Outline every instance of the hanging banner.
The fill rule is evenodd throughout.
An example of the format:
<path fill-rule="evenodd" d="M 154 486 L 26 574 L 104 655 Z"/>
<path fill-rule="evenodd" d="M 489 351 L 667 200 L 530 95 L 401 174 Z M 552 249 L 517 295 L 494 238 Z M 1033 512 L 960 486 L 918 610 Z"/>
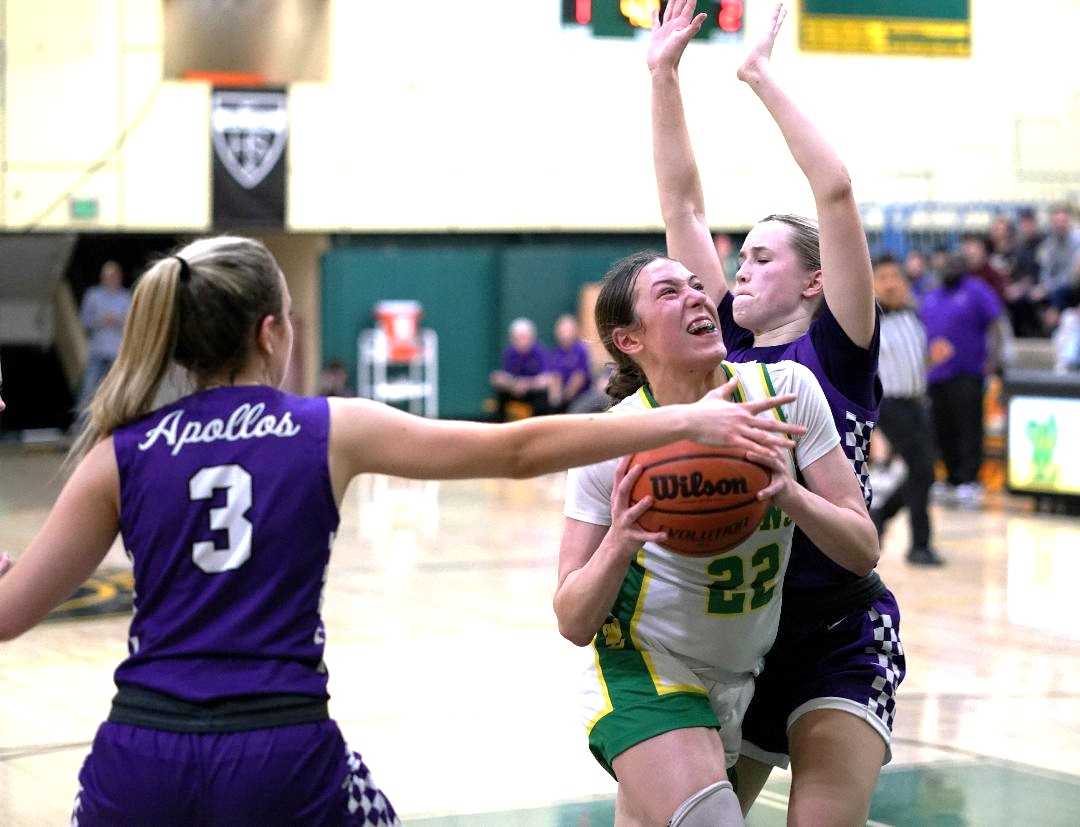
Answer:
<path fill-rule="evenodd" d="M 799 42 L 802 49 L 808 51 L 918 56 L 967 57 L 971 55 L 971 17 L 969 0 L 802 0 L 799 18 Z"/>
<path fill-rule="evenodd" d="M 287 96 L 284 90 L 251 89 L 216 89 L 212 94 L 211 121 L 213 156 L 212 166 L 213 224 L 216 229 L 243 228 L 283 228 L 285 224 L 286 190 L 286 154 L 288 130 Z"/>

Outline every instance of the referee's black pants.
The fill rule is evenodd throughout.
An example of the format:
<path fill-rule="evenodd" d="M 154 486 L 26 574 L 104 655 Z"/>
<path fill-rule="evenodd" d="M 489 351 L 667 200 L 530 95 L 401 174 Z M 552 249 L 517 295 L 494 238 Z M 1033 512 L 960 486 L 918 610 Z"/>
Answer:
<path fill-rule="evenodd" d="M 922 398 L 896 398 L 886 397 L 881 401 L 878 427 L 907 466 L 907 476 L 901 486 L 894 490 L 881 506 L 874 509 L 875 522 L 881 527 L 904 507 L 908 508 L 912 539 L 912 548 L 929 548 L 931 531 L 928 510 L 929 493 L 934 477 L 930 424 Z"/>
<path fill-rule="evenodd" d="M 930 384 L 928 388 L 938 447 L 947 471 L 948 483 L 953 486 L 976 482 L 983 459 L 983 411 L 984 377 L 962 374 L 941 382 Z"/>

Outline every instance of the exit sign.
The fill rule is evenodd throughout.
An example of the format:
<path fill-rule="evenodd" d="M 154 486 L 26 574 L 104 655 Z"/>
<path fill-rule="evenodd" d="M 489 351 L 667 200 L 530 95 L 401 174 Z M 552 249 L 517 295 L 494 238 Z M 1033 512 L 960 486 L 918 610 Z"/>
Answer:
<path fill-rule="evenodd" d="M 80 198 L 78 197 L 73 197 L 69 199 L 69 214 L 72 219 L 83 220 L 96 220 L 99 215 L 99 203 L 97 198 L 91 197 Z"/>

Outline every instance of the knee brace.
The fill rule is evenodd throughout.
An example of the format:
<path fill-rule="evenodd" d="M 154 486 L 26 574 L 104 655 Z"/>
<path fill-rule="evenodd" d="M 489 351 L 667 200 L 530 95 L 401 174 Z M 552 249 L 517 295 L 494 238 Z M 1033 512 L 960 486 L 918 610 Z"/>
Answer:
<path fill-rule="evenodd" d="M 743 827 L 744 821 L 738 799 L 730 782 L 721 781 L 700 790 L 681 804 L 668 823 L 668 827 Z"/>

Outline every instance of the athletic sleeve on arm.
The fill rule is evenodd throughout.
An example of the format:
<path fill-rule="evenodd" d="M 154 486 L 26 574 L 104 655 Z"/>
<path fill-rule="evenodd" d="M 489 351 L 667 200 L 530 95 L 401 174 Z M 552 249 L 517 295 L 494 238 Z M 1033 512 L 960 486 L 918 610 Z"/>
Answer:
<path fill-rule="evenodd" d="M 737 349 L 747 349 L 753 347 L 753 334 L 748 330 L 738 325 L 735 321 L 733 315 L 733 306 L 734 296 L 729 289 L 717 305 L 718 316 L 722 336 L 726 349 L 730 352 Z"/>
<path fill-rule="evenodd" d="M 789 363 L 792 374 L 792 390 L 799 398 L 789 406 L 791 410 L 790 420 L 807 428 L 806 433 L 797 439 L 795 451 L 796 465 L 800 470 L 807 467 L 837 446 L 840 440 L 828 402 L 822 389 L 810 370 L 801 364 Z"/>
<path fill-rule="evenodd" d="M 872 338 L 867 348 L 860 347 L 850 339 L 827 305 L 823 302 L 820 313 L 808 331 L 815 351 L 824 368 L 827 380 L 847 398 L 868 409 L 875 409 L 880 400 L 875 389 L 880 347 L 880 333 L 881 311 L 880 306 L 875 306 L 875 326 Z"/>
<path fill-rule="evenodd" d="M 611 460 L 592 465 L 570 469 L 567 475 L 564 516 L 583 522 L 597 525 L 606 526 L 611 524 L 610 501 L 612 484 L 618 460 Z"/>

